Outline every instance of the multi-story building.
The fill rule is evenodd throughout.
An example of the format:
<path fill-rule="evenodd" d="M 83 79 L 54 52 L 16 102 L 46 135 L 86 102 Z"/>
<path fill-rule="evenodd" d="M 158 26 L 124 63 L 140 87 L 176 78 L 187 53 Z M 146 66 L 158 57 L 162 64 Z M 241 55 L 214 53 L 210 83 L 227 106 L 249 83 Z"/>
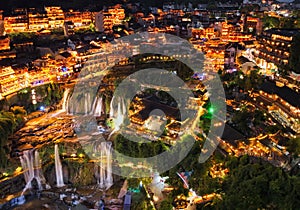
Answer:
<path fill-rule="evenodd" d="M 74 23 L 71 21 L 65 21 L 64 26 L 63 30 L 64 28 L 64 35 L 67 36 L 74 34 Z"/>
<path fill-rule="evenodd" d="M 4 27 L 3 14 L 3 10 L 0 10 L 0 36 L 4 35 L 4 31 L 5 31 Z"/>
<path fill-rule="evenodd" d="M 101 11 L 95 15 L 95 25 L 96 31 L 102 32 L 107 31 L 108 31 L 112 30 L 113 24 L 113 20 L 112 15 L 104 11 Z"/>
<path fill-rule="evenodd" d="M 71 10 L 68 11 L 64 13 L 65 18 L 65 22 L 71 22 L 76 26 L 81 26 L 82 24 L 82 13 L 79 11 L 75 11 L 71 9 Z"/>
<path fill-rule="evenodd" d="M 14 69 L 17 80 L 19 85 L 19 89 L 23 89 L 24 88 L 29 87 L 30 83 L 29 85 L 29 77 L 28 70 L 29 69 L 21 67 L 23 68 L 20 68 Z"/>
<path fill-rule="evenodd" d="M 81 13 L 81 20 L 82 26 L 89 26 L 92 22 L 92 13 L 88 11 L 85 11 Z"/>
<path fill-rule="evenodd" d="M 111 7 L 108 9 L 108 13 L 111 14 L 113 19 L 114 25 L 118 25 L 122 24 L 122 19 L 123 21 L 125 17 L 125 13 L 123 8 L 121 8 L 121 5 L 117 5 L 113 7 Z"/>
<path fill-rule="evenodd" d="M 230 72 L 232 71 L 236 71 L 236 61 L 238 45 L 237 43 L 229 43 L 226 47 L 224 54 L 224 66 L 225 70 Z"/>
<path fill-rule="evenodd" d="M 297 133 L 300 133 L 300 126 L 299 122 L 300 112 L 300 94 L 281 83 L 266 82 L 262 84 L 261 89 L 259 93 L 261 97 L 267 98 L 270 103 L 268 110 L 275 119 L 285 127 L 289 127 Z"/>
<path fill-rule="evenodd" d="M 47 14 L 45 10 L 39 10 L 35 8 L 30 8 L 28 12 L 28 17 L 29 23 L 28 28 L 29 26 L 29 31 L 38 31 L 42 29 L 47 29 L 48 27 L 48 23 L 49 23 Z"/>
<path fill-rule="evenodd" d="M 0 51 L 5 51 L 10 50 L 10 38 L 7 36 L 0 36 Z"/>
<path fill-rule="evenodd" d="M 0 99 L 4 98 L 3 97 L 12 93 L 19 89 L 19 85 L 18 80 L 13 69 L 10 67 L 0 68 Z"/>
<path fill-rule="evenodd" d="M 217 71 L 224 68 L 224 57 L 226 46 L 226 42 L 225 42 L 218 38 L 217 38 L 209 40 L 205 44 L 205 48 L 203 49 L 205 54 L 205 58 L 204 69 L 208 71 Z"/>
<path fill-rule="evenodd" d="M 260 35 L 262 32 L 262 22 L 261 18 L 257 17 L 247 16 L 244 18 L 244 29 L 242 29 L 246 32 L 253 33 Z"/>
<path fill-rule="evenodd" d="M 124 9 L 120 8 L 119 4 L 114 7 L 112 7 L 107 10 L 103 10 L 95 14 L 95 27 L 97 31 L 102 32 L 107 31 L 111 31 L 113 26 L 122 24 L 122 22 L 125 17 Z"/>
<path fill-rule="evenodd" d="M 14 9 L 11 15 L 12 16 L 5 17 L 4 20 L 4 25 L 5 31 L 6 33 L 17 32 L 23 32 L 27 30 L 28 28 L 28 20 L 27 9 Z"/>
<path fill-rule="evenodd" d="M 223 41 L 234 42 L 238 42 L 254 40 L 254 39 L 251 34 L 246 34 L 242 32 L 242 28 L 240 25 L 236 25 L 230 24 L 226 22 L 222 22 L 221 25 L 221 36 Z"/>
<path fill-rule="evenodd" d="M 49 23 L 49 27 L 50 29 L 57 28 L 62 28 L 64 23 L 64 14 L 63 10 L 59 7 L 51 6 L 53 7 L 45 7 L 45 9 L 47 13 Z"/>
<path fill-rule="evenodd" d="M 29 73 L 29 82 L 31 87 L 33 87 L 45 84 L 50 82 L 50 75 L 43 71 L 32 71 L 30 72 Z"/>
<path fill-rule="evenodd" d="M 288 65 L 288 61 L 290 54 L 290 49 L 293 39 L 296 34 L 300 32 L 299 29 L 277 29 L 273 28 L 275 29 L 270 29 L 265 31 L 257 38 L 259 43 L 258 47 L 255 54 L 256 58 L 256 62 L 259 67 L 265 70 L 267 74 L 277 70 L 279 66 L 284 66 Z"/>
<path fill-rule="evenodd" d="M 69 10 L 69 11 L 64 13 L 65 17 L 65 22 L 71 22 L 73 23 L 75 27 L 80 28 L 89 26 L 92 21 L 92 13 L 88 11 L 81 12 L 79 11 Z"/>

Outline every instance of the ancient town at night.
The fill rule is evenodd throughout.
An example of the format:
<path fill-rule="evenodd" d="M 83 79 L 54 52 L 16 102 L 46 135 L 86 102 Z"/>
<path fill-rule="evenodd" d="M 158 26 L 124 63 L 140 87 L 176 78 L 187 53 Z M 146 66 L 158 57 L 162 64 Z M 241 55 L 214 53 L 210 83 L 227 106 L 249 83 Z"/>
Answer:
<path fill-rule="evenodd" d="M 163 1 L 153 0 L 1 0 L 0 5 L 0 210 L 175 210 L 226 209 L 231 210 L 264 209 L 297 210 L 300 206 L 300 0 L 187 0 Z"/>

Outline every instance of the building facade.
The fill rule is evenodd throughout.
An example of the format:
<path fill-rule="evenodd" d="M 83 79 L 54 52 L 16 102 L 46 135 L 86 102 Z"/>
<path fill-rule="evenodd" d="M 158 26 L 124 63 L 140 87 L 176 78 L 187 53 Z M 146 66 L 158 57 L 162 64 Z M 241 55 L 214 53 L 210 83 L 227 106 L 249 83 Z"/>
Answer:
<path fill-rule="evenodd" d="M 300 32 L 299 29 L 274 29 L 265 30 L 261 35 L 257 37 L 258 42 L 258 46 L 255 53 L 255 60 L 258 66 L 264 70 L 265 70 L 265 73 L 270 74 L 278 69 L 279 66 L 287 66 L 290 54 L 290 49 L 293 39 L 296 34 Z"/>

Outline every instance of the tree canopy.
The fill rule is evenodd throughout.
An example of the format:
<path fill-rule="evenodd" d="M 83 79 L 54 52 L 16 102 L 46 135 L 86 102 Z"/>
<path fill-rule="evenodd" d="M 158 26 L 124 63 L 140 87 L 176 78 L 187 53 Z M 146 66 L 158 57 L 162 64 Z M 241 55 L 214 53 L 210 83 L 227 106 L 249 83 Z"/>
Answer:
<path fill-rule="evenodd" d="M 300 34 L 296 34 L 298 35 L 294 36 L 293 41 L 291 45 L 290 51 L 289 66 L 295 73 L 300 73 Z"/>

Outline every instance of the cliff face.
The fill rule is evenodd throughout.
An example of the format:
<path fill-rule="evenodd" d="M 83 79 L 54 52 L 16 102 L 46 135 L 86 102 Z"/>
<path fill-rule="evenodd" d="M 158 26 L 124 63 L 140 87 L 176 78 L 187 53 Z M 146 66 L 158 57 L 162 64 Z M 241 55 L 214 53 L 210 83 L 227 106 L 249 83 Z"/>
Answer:
<path fill-rule="evenodd" d="M 25 180 L 23 174 L 21 174 L 16 176 L 0 182 L 0 194 L 1 200 L 0 198 L 0 203 L 2 203 L 2 199 L 6 197 L 5 196 L 17 193 L 21 191 L 22 191 L 25 186 Z"/>

